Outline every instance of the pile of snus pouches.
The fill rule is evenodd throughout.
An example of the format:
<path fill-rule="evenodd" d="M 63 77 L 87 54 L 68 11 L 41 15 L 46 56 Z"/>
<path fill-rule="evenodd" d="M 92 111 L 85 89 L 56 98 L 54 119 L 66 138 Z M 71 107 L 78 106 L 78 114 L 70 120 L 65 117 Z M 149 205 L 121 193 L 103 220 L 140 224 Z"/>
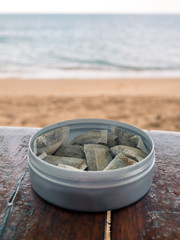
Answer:
<path fill-rule="evenodd" d="M 38 157 L 44 161 L 62 168 L 65 168 L 73 170 L 98 171 L 102 171 L 111 170 L 128 166 L 136 163 L 142 160 L 147 156 L 147 152 L 144 144 L 140 136 L 136 135 L 117 127 L 112 126 L 110 131 L 106 130 L 92 130 L 84 133 L 76 137 L 69 142 L 70 127 L 63 127 L 55 129 L 41 135 L 34 140 L 34 152 Z"/>

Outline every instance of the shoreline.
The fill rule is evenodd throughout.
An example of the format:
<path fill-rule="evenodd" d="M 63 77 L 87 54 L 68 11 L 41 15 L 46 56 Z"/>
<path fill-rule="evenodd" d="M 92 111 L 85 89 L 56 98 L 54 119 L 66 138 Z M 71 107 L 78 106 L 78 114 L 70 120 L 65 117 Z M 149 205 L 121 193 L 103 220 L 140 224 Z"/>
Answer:
<path fill-rule="evenodd" d="M 75 80 L 82 79 L 103 79 L 137 79 L 141 79 L 152 78 L 156 79 L 173 78 L 180 78 L 180 69 L 172 70 L 146 70 L 140 69 L 136 70 L 132 69 L 127 70 L 109 69 L 99 69 L 101 68 L 87 69 L 80 68 L 75 69 L 71 68 L 67 69 L 55 69 L 51 70 L 46 68 L 37 70 L 29 74 L 28 71 L 24 71 L 20 68 L 15 70 L 17 71 L 15 72 L 10 73 L 8 72 L 4 73 L 0 73 L 0 79 L 8 79 L 13 78 L 26 80 L 27 79 L 48 79 L 77 79 Z"/>
<path fill-rule="evenodd" d="M 119 96 L 117 95 L 126 96 L 148 96 L 175 97 L 180 97 L 180 78 L 171 78 L 157 79 L 151 78 L 139 79 L 135 78 L 121 79 L 44 79 L 20 79 L 13 78 L 9 79 L 0 79 L 0 97 L 7 96 L 58 96 L 97 96 L 102 95 Z"/>

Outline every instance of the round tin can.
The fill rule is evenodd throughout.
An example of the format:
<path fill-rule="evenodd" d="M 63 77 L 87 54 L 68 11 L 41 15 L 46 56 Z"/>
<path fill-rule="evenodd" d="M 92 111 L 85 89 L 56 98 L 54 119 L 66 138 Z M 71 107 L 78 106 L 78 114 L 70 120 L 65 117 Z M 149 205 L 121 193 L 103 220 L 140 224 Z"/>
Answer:
<path fill-rule="evenodd" d="M 153 174 L 153 169 L 155 162 L 155 158 L 154 145 L 152 139 L 142 130 L 131 125 L 117 121 L 101 119 L 79 119 L 75 120 L 72 120 L 60 122 L 50 125 L 38 131 L 31 139 L 29 145 L 28 160 L 30 172 L 30 178 L 32 187 L 38 195 L 47 201 L 57 206 L 73 210 L 79 211 L 94 212 L 111 210 L 121 208 L 129 205 L 135 202 L 144 196 L 149 190 L 152 182 Z M 111 126 L 115 126 L 119 127 L 141 137 L 146 147 L 148 154 L 146 158 L 135 164 L 127 167 L 114 170 L 104 171 L 75 171 L 58 167 L 43 161 L 34 154 L 33 143 L 37 137 L 51 130 L 58 128 L 64 126 L 70 126 L 70 140 L 75 137 L 89 130 L 102 129 L 106 129 L 110 130 Z"/>

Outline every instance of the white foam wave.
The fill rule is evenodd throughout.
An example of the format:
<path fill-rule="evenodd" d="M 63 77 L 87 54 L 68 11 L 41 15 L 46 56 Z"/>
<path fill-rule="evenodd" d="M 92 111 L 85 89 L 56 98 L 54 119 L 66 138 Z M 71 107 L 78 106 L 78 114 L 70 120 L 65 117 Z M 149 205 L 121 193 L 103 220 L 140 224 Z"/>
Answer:
<path fill-rule="evenodd" d="M 103 79 L 130 78 L 180 78 L 180 70 L 166 71 L 116 71 L 106 70 L 102 71 L 94 70 L 56 70 L 58 69 L 53 70 L 41 69 L 42 70 L 31 72 L 8 72 L 0 73 L 0 78 L 10 78 L 31 79 Z"/>

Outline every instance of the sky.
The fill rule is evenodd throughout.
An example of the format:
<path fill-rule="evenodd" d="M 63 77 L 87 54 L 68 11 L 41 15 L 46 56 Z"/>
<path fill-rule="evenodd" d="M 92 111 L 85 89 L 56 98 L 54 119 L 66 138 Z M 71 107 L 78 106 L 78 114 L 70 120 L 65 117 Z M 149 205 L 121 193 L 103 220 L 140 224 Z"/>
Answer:
<path fill-rule="evenodd" d="M 180 0 L 0 0 L 0 13 L 180 13 Z"/>

